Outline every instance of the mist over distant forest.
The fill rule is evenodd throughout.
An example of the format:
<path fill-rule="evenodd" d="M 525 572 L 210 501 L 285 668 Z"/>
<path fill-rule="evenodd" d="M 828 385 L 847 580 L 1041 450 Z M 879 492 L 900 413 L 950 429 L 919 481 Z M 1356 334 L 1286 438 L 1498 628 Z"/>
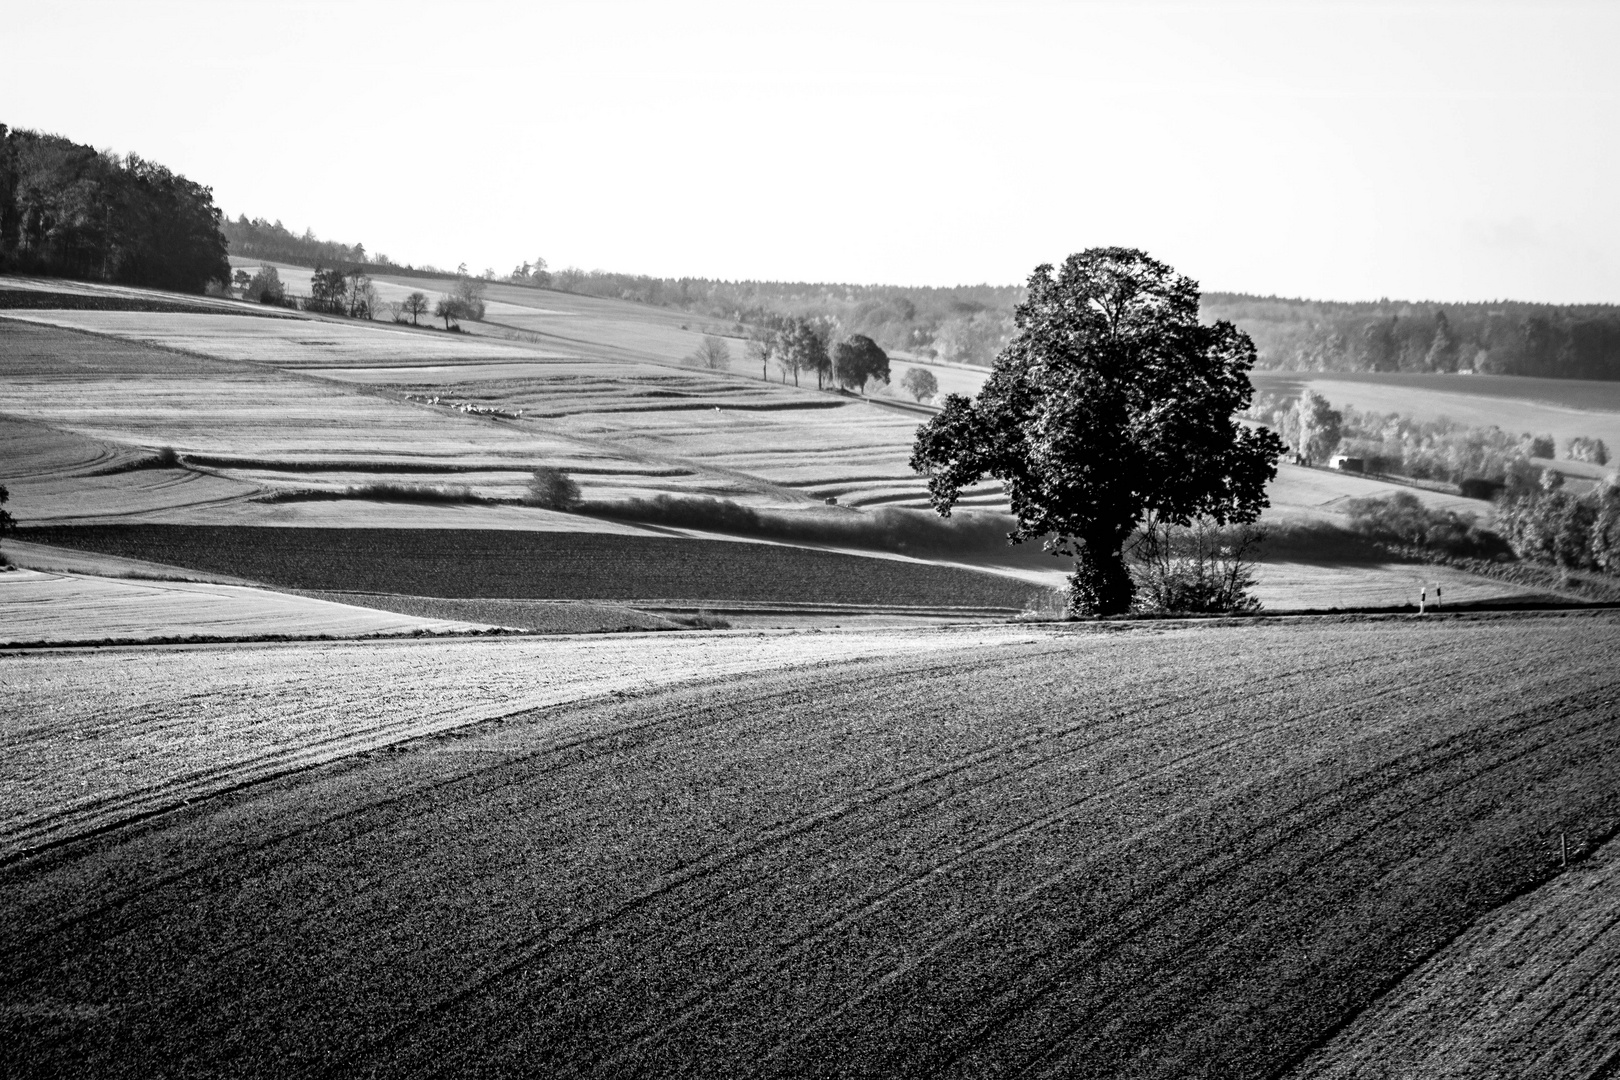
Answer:
<path fill-rule="evenodd" d="M 212 190 L 132 153 L 120 156 L 58 136 L 0 125 L 0 270 L 138 285 L 197 294 L 211 283 L 229 278 L 225 239 L 219 231 L 221 215 L 212 202 Z"/>

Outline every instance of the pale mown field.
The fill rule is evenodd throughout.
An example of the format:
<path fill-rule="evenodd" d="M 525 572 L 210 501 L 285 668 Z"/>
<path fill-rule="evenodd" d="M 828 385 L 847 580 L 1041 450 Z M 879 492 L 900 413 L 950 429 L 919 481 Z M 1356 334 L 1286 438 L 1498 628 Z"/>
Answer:
<path fill-rule="evenodd" d="M 322 319 L 288 318 L 269 319 L 230 314 L 188 314 L 110 311 L 7 311 L 7 319 L 110 336 L 123 340 L 225 360 L 245 361 L 279 367 L 308 367 L 386 362 L 401 364 L 467 363 L 527 359 L 535 352 L 465 335 L 435 334 L 378 324 Z"/>
<path fill-rule="evenodd" d="M 1556 873 L 1557 834 L 1600 835 L 1620 821 L 1614 615 L 1153 627 L 1117 631 L 776 635 L 265 647 L 0 658 L 9 697 L 2 723 L 6 835 L 14 850 L 162 808 L 170 812 L 0 865 L 0 1058 L 34 1074 L 115 1076 L 462 1075 L 1225 1078 L 1279 1075 L 1473 921 Z M 1590 1007 L 1613 1009 L 1612 981 L 1594 980 Z"/>
<path fill-rule="evenodd" d="M 153 639 L 269 637 L 347 637 L 433 633 L 460 633 L 487 630 L 487 625 L 432 618 L 421 618 L 241 586 L 209 583 L 123 579 L 18 569 L 0 574 L 0 646 L 24 643 L 52 644 Z"/>
<path fill-rule="evenodd" d="M 303 768 L 405 740 L 590 698 L 641 693 L 654 688 L 795 668 L 828 669 L 868 656 L 906 655 L 1035 639 L 1030 629 L 992 627 L 957 630 L 920 629 L 797 633 L 679 633 L 474 641 L 319 643 L 156 650 L 0 654 L 6 694 L 0 713 L 0 857 L 294 768 Z M 571 728 L 562 717 L 553 734 L 562 739 Z"/>

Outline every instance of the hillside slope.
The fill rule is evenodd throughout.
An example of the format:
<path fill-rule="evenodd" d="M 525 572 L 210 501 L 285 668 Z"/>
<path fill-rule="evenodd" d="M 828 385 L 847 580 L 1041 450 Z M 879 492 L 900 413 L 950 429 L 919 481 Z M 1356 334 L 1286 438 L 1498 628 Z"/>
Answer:
<path fill-rule="evenodd" d="M 37 1074 L 278 1076 L 308 1070 L 372 1075 L 905 1076 L 1247 1077 L 1273 1075 L 1467 924 L 1550 871 L 1560 829 L 1604 831 L 1620 820 L 1620 732 L 1613 726 L 1615 618 L 1585 617 L 1196 627 L 1072 635 L 909 658 L 847 658 L 830 667 L 715 681 L 640 698 L 504 715 L 497 724 L 271 783 L 0 868 L 0 1056 Z M 394 667 L 343 689 L 411 696 L 411 675 Z M 524 643 L 488 642 L 480 670 L 507 671 Z M 113 658 L 62 675 L 93 680 Z M 201 720 L 217 699 L 188 697 Z"/>

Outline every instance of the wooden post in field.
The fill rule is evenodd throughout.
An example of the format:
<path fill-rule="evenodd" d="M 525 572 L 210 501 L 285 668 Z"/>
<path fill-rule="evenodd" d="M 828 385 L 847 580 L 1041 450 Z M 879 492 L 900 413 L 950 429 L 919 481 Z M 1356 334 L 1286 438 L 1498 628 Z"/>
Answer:
<path fill-rule="evenodd" d="M 1567 833 L 1561 832 L 1560 837 L 1561 861 L 1561 866 L 1567 869 L 1568 861 Z"/>
<path fill-rule="evenodd" d="M 1421 615 L 1425 614 L 1426 604 L 1426 599 L 1427 589 L 1425 584 L 1420 591 L 1420 605 L 1419 614 Z"/>

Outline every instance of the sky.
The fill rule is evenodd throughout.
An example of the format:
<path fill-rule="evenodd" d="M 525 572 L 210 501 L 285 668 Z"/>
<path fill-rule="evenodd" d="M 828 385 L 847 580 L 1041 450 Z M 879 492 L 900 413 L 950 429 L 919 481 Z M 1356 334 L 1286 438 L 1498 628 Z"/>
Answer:
<path fill-rule="evenodd" d="M 1620 2 L 969 3 L 476 3 L 17 2 L 6 5 L 0 122 L 152 159 L 209 186 L 227 214 L 267 217 L 409 263 L 506 271 L 526 260 L 656 275 L 937 285 L 1023 282 L 1036 266 L 1100 244 L 1141 248 L 1212 289 L 1323 299 L 1620 301 Z"/>

